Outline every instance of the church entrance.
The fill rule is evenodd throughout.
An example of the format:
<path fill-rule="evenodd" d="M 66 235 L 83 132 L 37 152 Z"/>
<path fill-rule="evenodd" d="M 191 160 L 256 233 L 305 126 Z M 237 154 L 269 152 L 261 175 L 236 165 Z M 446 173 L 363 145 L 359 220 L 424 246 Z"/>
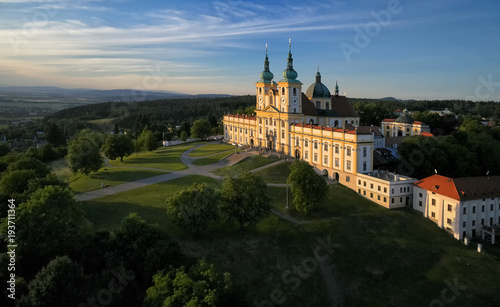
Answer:
<path fill-rule="evenodd" d="M 295 157 L 296 159 L 300 159 L 300 151 L 301 150 L 297 149 L 295 151 Z"/>
<path fill-rule="evenodd" d="M 334 178 L 338 183 L 339 181 L 339 175 L 336 171 L 334 174 Z"/>
<path fill-rule="evenodd" d="M 250 139 L 250 144 L 253 148 L 254 144 L 254 140 L 252 139 Z"/>

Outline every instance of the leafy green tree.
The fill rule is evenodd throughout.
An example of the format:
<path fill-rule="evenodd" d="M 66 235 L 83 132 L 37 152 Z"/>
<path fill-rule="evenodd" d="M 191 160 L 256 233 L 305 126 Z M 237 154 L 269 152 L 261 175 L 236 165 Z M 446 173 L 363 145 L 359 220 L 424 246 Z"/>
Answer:
<path fill-rule="evenodd" d="M 188 138 L 188 134 L 187 132 L 183 130 L 180 135 L 180 139 L 184 142 L 186 142 Z"/>
<path fill-rule="evenodd" d="M 17 243 L 16 256 L 19 257 L 20 269 L 28 271 L 37 270 L 44 264 L 56 255 L 63 255 L 67 253 L 71 253 L 79 243 L 82 235 L 90 230 L 90 222 L 85 218 L 85 214 L 81 205 L 73 198 L 73 194 L 69 189 L 56 186 L 47 186 L 33 193 L 28 201 L 20 204 L 16 213 L 16 239 Z M 8 228 L 8 221 L 4 220 L 0 226 L 4 234 Z"/>
<path fill-rule="evenodd" d="M 35 171 L 36 175 L 39 177 L 43 177 L 50 173 L 50 169 L 49 168 L 46 164 L 35 158 L 31 157 L 24 157 L 12 163 L 8 166 L 7 171 L 22 170 L 31 170 Z"/>
<path fill-rule="evenodd" d="M 103 165 L 103 159 L 99 151 L 100 147 L 99 143 L 94 140 L 90 134 L 88 136 L 80 134 L 77 138 L 71 141 L 68 146 L 68 153 L 66 157 L 70 170 L 74 173 L 80 172 L 88 176 L 91 172 L 97 172 Z"/>
<path fill-rule="evenodd" d="M 195 138 L 198 138 L 203 140 L 211 134 L 212 130 L 212 129 L 211 125 L 209 121 L 205 119 L 199 119 L 195 121 L 194 122 L 191 128 L 191 136 Z"/>
<path fill-rule="evenodd" d="M 113 131 L 115 135 L 118 135 L 120 132 L 118 125 L 118 123 L 116 122 L 114 123 L 114 127 Z"/>
<path fill-rule="evenodd" d="M 146 129 L 142 131 L 142 132 L 138 139 L 137 138 L 136 148 L 139 148 L 144 151 L 153 151 L 158 148 L 158 143 L 151 130 L 146 130 Z"/>
<path fill-rule="evenodd" d="M 324 179 L 314 171 L 313 167 L 304 161 L 295 160 L 290 167 L 290 174 L 288 179 L 293 197 L 293 202 L 297 211 L 307 215 L 315 208 L 316 204 L 324 199 L 326 195 L 328 187 Z"/>
<path fill-rule="evenodd" d="M 172 217 L 173 221 L 181 226 L 187 231 L 193 233 L 197 238 L 201 232 L 206 230 L 210 222 L 216 220 L 218 216 L 217 209 L 219 196 L 216 191 L 205 183 L 194 183 L 190 188 L 176 193 L 166 201 L 168 215 Z"/>
<path fill-rule="evenodd" d="M 459 131 L 470 132 L 474 132 L 478 133 L 485 132 L 487 128 L 477 119 L 468 116 L 463 118 L 463 121 L 459 128 Z"/>
<path fill-rule="evenodd" d="M 177 306 L 229 306 L 228 301 L 233 291 L 233 285 L 230 273 L 219 273 L 213 265 L 204 260 L 200 260 L 197 264 L 191 267 L 188 272 L 184 266 L 168 271 L 161 271 L 153 277 L 154 285 L 147 290 L 147 294 L 143 306 L 148 307 Z"/>
<path fill-rule="evenodd" d="M 241 231 L 247 226 L 254 226 L 260 220 L 269 214 L 270 206 L 270 200 L 267 194 L 267 186 L 261 177 L 252 173 L 245 171 L 236 178 L 228 176 L 224 179 L 221 190 L 221 198 L 220 209 L 221 213 L 226 219 L 238 221 Z"/>
<path fill-rule="evenodd" d="M 26 189 L 30 180 L 37 178 L 37 173 L 33 170 L 29 170 L 21 169 L 19 170 L 15 170 L 7 172 L 3 174 L 0 180 L 0 193 L 8 196 L 14 198 L 18 198 L 18 196 L 22 194 Z"/>
<path fill-rule="evenodd" d="M 119 157 L 121 161 L 123 161 L 123 157 L 131 155 L 134 151 L 134 144 L 132 140 L 129 136 L 125 135 L 114 134 L 109 136 L 104 144 L 102 149 L 105 155 L 109 158 L 113 160 Z"/>
<path fill-rule="evenodd" d="M 20 306 L 30 306 L 37 307 L 52 306 L 56 307 L 77 306 L 85 300 L 86 296 L 87 281 L 80 266 L 74 262 L 66 255 L 61 257 L 56 257 L 45 266 L 41 270 L 29 284 L 28 287 L 29 291 L 27 296 L 22 297 L 19 303 Z"/>

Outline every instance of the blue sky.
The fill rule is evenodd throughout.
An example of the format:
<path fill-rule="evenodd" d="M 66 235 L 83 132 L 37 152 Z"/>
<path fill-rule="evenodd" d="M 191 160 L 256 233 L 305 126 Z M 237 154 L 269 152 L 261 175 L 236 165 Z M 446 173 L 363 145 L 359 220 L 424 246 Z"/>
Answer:
<path fill-rule="evenodd" d="M 376 98 L 390 96 L 403 99 L 450 99 L 500 100 L 500 17 L 500 1 L 449 0 L 331 1 L 184 1 L 68 0 L 27 1 L 23 0 L 0 0 L 0 85 L 52 85 L 70 88 L 164 90 L 196 94 L 201 93 L 254 94 L 254 84 L 262 70 L 266 43 L 275 80 L 279 80 L 286 65 L 289 38 L 291 38 L 295 69 L 303 83 L 303 92 L 313 82 L 318 65 L 326 85 L 332 90 L 337 79 L 341 92 L 350 97 L 367 97 Z"/>

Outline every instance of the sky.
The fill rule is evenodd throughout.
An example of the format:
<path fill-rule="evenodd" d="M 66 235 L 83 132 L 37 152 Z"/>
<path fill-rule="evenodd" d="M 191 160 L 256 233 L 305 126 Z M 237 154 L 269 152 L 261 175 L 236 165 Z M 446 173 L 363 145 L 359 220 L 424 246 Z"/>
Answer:
<path fill-rule="evenodd" d="M 279 81 L 286 64 L 290 38 L 295 70 L 305 92 L 314 79 L 319 66 L 323 82 L 332 92 L 337 79 L 341 93 L 351 97 L 381 98 L 390 96 L 402 99 L 463 99 L 500 101 L 500 0 L 423 0 L 281 1 L 208 1 L 58 0 L 33 1 L 21 0 L 0 0 L 0 86 L 57 86 L 68 88 L 159 90 L 196 94 L 255 94 L 255 84 L 263 68 L 266 44 L 274 81 Z"/>

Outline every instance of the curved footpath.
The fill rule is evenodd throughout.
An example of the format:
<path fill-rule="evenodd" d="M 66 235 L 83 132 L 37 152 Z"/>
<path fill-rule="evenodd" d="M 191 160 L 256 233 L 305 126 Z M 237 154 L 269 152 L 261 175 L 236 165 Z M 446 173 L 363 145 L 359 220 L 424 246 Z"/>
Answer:
<path fill-rule="evenodd" d="M 189 153 L 198 148 L 207 144 L 199 144 L 185 151 L 180 158 L 182 163 L 189 167 L 184 170 L 171 172 L 164 174 L 135 181 L 79 194 L 75 195 L 76 201 L 88 201 L 97 198 L 139 188 L 145 186 L 175 179 L 189 175 L 201 175 L 221 180 L 224 177 L 215 175 L 211 171 L 221 168 L 231 166 L 251 155 L 257 155 L 257 152 L 253 151 L 248 152 L 234 153 L 224 158 L 220 161 L 216 163 L 204 166 L 197 166 L 192 163 L 196 159 L 213 156 L 209 155 L 195 158 L 189 157 Z M 327 291 L 330 306 L 344 306 L 344 301 L 338 280 L 335 275 L 335 271 L 333 265 L 327 258 L 318 263 L 320 272 L 325 284 L 325 288 Z M 277 216 L 293 224 L 298 227 L 309 222 L 297 219 L 285 213 L 272 209 L 271 212 Z M 250 171 L 253 172 L 268 168 L 281 163 L 286 162 L 286 160 L 282 159 L 277 161 Z M 148 169 L 168 172 L 167 170 L 151 168 L 133 167 L 124 167 L 128 168 Z M 281 187 L 285 187 L 287 184 L 276 184 L 268 183 L 267 186 Z M 114 167 L 109 164 L 109 160 L 105 159 L 105 163 L 106 167 Z M 333 181 L 327 180 L 328 184 L 333 184 Z M 314 250 L 311 245 L 311 252 Z M 216 152 L 214 155 L 220 154 Z"/>

